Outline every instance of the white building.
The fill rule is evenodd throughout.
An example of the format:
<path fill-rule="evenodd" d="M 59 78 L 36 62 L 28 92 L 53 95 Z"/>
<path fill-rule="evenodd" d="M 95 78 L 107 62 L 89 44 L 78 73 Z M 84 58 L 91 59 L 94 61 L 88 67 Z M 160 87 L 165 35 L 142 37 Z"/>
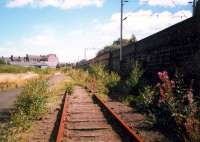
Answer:
<path fill-rule="evenodd" d="M 8 58 L 9 57 L 3 58 L 2 56 L 2 60 L 3 59 L 8 63 L 15 65 L 17 65 L 29 67 L 34 66 L 42 68 L 48 67 L 52 68 L 56 68 L 59 63 L 59 61 L 56 55 L 56 54 L 40 55 L 41 56 L 33 55 L 28 55 L 28 54 L 24 57 L 15 57 L 12 55 Z"/>

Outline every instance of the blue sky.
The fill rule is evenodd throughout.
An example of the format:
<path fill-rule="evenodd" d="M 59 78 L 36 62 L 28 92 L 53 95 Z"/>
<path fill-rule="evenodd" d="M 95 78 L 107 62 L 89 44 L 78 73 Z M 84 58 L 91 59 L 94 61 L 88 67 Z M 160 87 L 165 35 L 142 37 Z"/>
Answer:
<path fill-rule="evenodd" d="M 75 62 L 84 58 L 84 48 L 96 48 L 87 52 L 87 58 L 93 57 L 98 50 L 111 43 L 119 37 L 119 22 L 120 0 L 44 0 L 0 0 L 0 56 L 9 56 L 12 54 L 18 56 L 23 56 L 26 54 L 35 54 L 39 55 L 44 54 L 55 53 L 59 57 L 60 61 L 66 62 Z M 129 3 L 126 3 L 124 9 L 124 14 L 129 17 L 124 23 L 124 37 L 128 38 L 134 33 L 136 37 L 139 40 L 187 18 L 191 17 L 192 13 L 192 5 L 187 2 L 191 0 L 129 0 Z"/>

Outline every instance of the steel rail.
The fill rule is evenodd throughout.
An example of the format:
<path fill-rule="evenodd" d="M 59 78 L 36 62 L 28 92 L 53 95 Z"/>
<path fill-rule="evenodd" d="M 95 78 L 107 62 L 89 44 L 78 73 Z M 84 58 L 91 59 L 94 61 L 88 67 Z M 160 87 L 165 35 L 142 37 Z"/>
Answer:
<path fill-rule="evenodd" d="M 63 137 L 64 133 L 64 123 L 67 111 L 68 97 L 66 92 L 65 92 L 62 105 L 61 114 L 61 119 L 60 120 L 58 132 L 56 138 L 56 142 L 62 142 Z"/>
<path fill-rule="evenodd" d="M 121 121 L 121 117 L 120 119 L 118 115 L 117 117 L 117 114 L 108 107 L 104 102 L 104 101 L 101 100 L 98 96 L 94 94 L 94 98 L 103 106 L 103 108 L 107 110 L 107 112 L 111 114 L 111 115 L 118 123 L 126 132 L 126 136 L 127 135 L 130 137 L 131 141 L 136 142 L 144 142 L 144 141 L 141 137 L 136 134 L 136 132 L 134 132 L 122 119 Z"/>

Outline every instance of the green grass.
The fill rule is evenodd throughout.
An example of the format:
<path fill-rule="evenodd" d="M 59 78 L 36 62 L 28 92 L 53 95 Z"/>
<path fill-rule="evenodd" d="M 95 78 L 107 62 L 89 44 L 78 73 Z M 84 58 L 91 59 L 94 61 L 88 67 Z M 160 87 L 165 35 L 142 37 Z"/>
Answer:
<path fill-rule="evenodd" d="M 67 83 L 65 86 L 66 92 L 69 96 L 70 95 L 72 94 L 74 89 L 74 85 L 72 83 Z"/>
<path fill-rule="evenodd" d="M 0 65 L 0 73 L 23 73 L 27 72 L 31 70 L 30 68 L 23 67 L 12 65 Z"/>
<path fill-rule="evenodd" d="M 55 70 L 53 69 L 48 68 L 46 69 L 42 69 L 35 67 L 25 67 L 14 65 L 8 65 L 0 64 L 0 73 L 20 73 L 33 72 L 41 74 L 48 74 L 52 72 L 53 71 Z"/>

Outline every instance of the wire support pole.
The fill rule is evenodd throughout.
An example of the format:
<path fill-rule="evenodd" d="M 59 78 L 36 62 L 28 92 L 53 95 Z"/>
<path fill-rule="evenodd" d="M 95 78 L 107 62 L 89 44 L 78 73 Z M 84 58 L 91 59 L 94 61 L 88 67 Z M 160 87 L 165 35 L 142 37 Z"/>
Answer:
<path fill-rule="evenodd" d="M 122 61 L 122 52 L 123 42 L 122 44 L 123 40 L 123 0 L 121 0 L 121 11 L 120 24 L 120 61 Z"/>

